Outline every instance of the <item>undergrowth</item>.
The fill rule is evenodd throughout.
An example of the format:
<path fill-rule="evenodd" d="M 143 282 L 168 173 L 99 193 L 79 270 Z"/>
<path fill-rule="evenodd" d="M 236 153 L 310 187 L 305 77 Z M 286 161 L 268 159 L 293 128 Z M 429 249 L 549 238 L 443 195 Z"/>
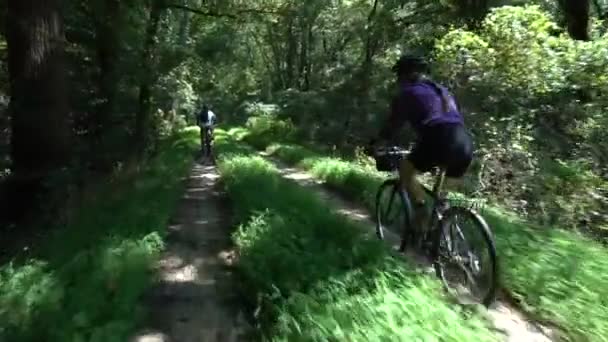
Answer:
<path fill-rule="evenodd" d="M 597 242 L 578 233 L 553 227 L 539 227 L 518 219 L 498 208 L 488 208 L 483 213 L 495 235 L 500 265 L 501 284 L 519 299 L 529 312 L 535 315 L 539 320 L 552 322 L 564 330 L 568 339 L 575 341 L 608 341 L 608 289 L 605 285 L 608 281 L 608 276 L 605 271 L 608 267 L 608 251 Z M 387 175 L 352 161 L 336 158 L 325 157 L 307 148 L 293 144 L 274 143 L 264 146 L 269 153 L 285 162 L 305 169 L 329 186 L 366 205 L 370 210 L 374 210 L 375 192 Z M 249 141 L 256 140 L 255 136 L 240 132 Z"/>
<path fill-rule="evenodd" d="M 249 305 L 255 309 L 258 325 L 265 339 L 280 341 L 326 341 L 330 340 L 363 341 L 397 340 L 408 341 L 492 341 L 497 339 L 495 334 L 488 329 L 486 322 L 476 315 L 465 313 L 445 301 L 441 287 L 435 278 L 417 273 L 409 266 L 391 256 L 389 249 L 356 224 L 336 214 L 313 192 L 283 178 L 270 163 L 255 155 L 233 138 L 239 135 L 239 129 L 229 133 L 217 132 L 216 150 L 220 156 L 219 169 L 227 192 L 232 201 L 240 226 L 234 237 L 240 253 L 239 270 L 244 298 L 249 299 Z"/>
<path fill-rule="evenodd" d="M 142 318 L 143 309 L 140 305 L 140 296 L 153 280 L 153 265 L 163 248 L 164 229 L 182 188 L 182 177 L 186 175 L 191 164 L 196 132 L 185 131 L 163 142 L 157 155 L 143 166 L 138 174 L 124 178 L 116 177 L 85 202 L 71 225 L 57 230 L 39 246 L 31 259 L 24 261 L 14 261 L 0 267 L 0 341 L 126 341 Z"/>

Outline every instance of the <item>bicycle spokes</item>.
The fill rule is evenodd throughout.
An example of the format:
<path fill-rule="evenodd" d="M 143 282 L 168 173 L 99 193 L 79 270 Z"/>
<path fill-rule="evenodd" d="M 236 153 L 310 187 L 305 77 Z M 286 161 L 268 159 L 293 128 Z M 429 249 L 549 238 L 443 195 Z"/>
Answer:
<path fill-rule="evenodd" d="M 385 206 L 383 211 L 381 210 L 382 219 L 381 223 L 384 229 L 388 229 L 394 231 L 396 227 L 392 227 L 396 224 L 400 224 L 401 212 L 401 207 L 400 209 L 397 193 L 394 191 L 392 191 L 384 197 L 382 201 L 383 206 Z"/>
<path fill-rule="evenodd" d="M 443 223 L 442 235 L 439 242 L 438 258 L 437 262 L 441 264 L 442 277 L 450 289 L 458 291 L 458 295 L 472 296 L 476 298 L 484 296 L 487 280 L 486 274 L 484 274 L 484 259 L 480 252 L 475 247 L 479 245 L 474 237 L 466 236 L 464 232 L 473 231 L 472 229 L 467 230 L 464 226 L 463 217 L 455 215 L 450 218 L 449 222 Z"/>

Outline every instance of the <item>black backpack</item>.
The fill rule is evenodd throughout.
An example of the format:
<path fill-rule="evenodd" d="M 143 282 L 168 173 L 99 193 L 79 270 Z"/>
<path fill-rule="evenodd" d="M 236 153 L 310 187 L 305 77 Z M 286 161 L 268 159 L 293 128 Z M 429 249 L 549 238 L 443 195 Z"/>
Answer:
<path fill-rule="evenodd" d="M 208 120 L 208 109 L 206 110 L 201 110 L 198 115 L 199 121 L 199 122 L 204 123 L 206 123 Z"/>

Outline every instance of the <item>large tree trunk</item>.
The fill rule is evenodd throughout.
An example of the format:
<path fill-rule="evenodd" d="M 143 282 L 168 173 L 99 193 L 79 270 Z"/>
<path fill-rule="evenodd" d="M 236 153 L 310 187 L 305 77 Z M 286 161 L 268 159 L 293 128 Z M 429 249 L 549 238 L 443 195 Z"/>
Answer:
<path fill-rule="evenodd" d="M 299 90 L 307 90 L 305 84 L 305 80 L 308 76 L 304 74 L 307 72 L 308 56 L 309 43 L 308 40 L 308 23 L 310 19 L 306 18 L 300 18 L 300 47 L 299 56 L 297 85 Z"/>
<path fill-rule="evenodd" d="M 156 38 L 158 31 L 161 14 L 163 8 L 160 0 L 153 0 L 150 10 L 149 19 L 146 30 L 146 39 L 144 43 L 143 51 L 141 60 L 142 64 L 142 70 L 139 95 L 139 108 L 136 116 L 135 129 L 135 144 L 138 154 L 141 156 L 150 142 L 151 116 L 151 91 L 152 83 L 155 78 L 154 72 L 156 59 L 155 56 Z"/>
<path fill-rule="evenodd" d="M 476 28 L 480 25 L 483 19 L 487 13 L 490 7 L 489 0 L 456 0 L 455 3 L 457 7 L 459 16 L 465 19 L 465 20 L 471 27 Z"/>
<path fill-rule="evenodd" d="M 64 33 L 59 9 L 60 0 L 39 1 L 31 0 L 9 0 L 8 5 L 7 28 L 8 57 L 11 100 L 9 108 L 12 132 L 11 145 L 12 171 L 16 176 L 44 176 L 49 172 L 64 166 L 69 156 L 68 149 L 69 128 L 64 56 Z"/>
<path fill-rule="evenodd" d="M 293 14 L 289 14 L 287 26 L 286 38 L 287 42 L 286 61 L 286 83 L 288 89 L 293 86 L 295 82 L 295 61 L 297 53 L 297 49 L 298 39 L 296 38 L 296 34 L 294 30 L 294 19 Z"/>
<path fill-rule="evenodd" d="M 185 47 L 187 44 L 188 36 L 190 27 L 190 23 L 191 13 L 188 11 L 181 11 L 180 16 L 178 34 L 178 43 L 180 47 Z M 182 0 L 182 5 L 187 6 L 188 4 L 186 0 Z"/>
<path fill-rule="evenodd" d="M 118 31 L 120 11 L 120 4 L 119 0 L 100 0 L 100 6 L 95 14 L 97 55 L 99 70 L 99 74 L 98 85 L 101 101 L 91 119 L 89 125 L 89 130 L 93 163 L 95 167 L 106 171 L 111 165 L 110 157 L 106 155 L 108 153 L 104 136 L 115 112 L 115 103 L 118 79 L 117 66 L 118 58 L 120 51 L 120 43 L 118 35 Z"/>
<path fill-rule="evenodd" d="M 8 63 L 11 100 L 9 106 L 9 113 L 11 121 L 11 178 L 0 187 L 0 227 L 7 221 L 19 221 L 25 218 L 40 217 L 29 213 L 43 205 L 39 201 L 46 189 L 45 182 L 57 171 L 66 165 L 69 157 L 69 142 L 70 132 L 64 58 L 64 34 L 58 0 L 37 1 L 31 0 L 9 0 L 7 9 L 6 36 L 8 47 Z M 47 210 L 50 204 L 58 209 L 61 204 L 47 202 Z"/>
<path fill-rule="evenodd" d="M 585 41 L 590 40 L 589 31 L 589 22 L 590 16 L 589 12 L 590 8 L 589 0 L 560 0 L 559 2 L 564 12 L 568 31 L 570 35 L 573 39 Z"/>
<path fill-rule="evenodd" d="M 283 37 L 279 34 L 275 33 L 278 31 L 278 24 L 268 24 L 266 27 L 266 34 L 272 53 L 275 72 L 271 75 L 273 75 L 273 84 L 272 86 L 273 90 L 282 90 L 288 88 L 287 72 L 287 68 L 285 62 L 284 54 L 281 50 L 281 40 Z"/>
<path fill-rule="evenodd" d="M 371 85 L 371 75 L 373 67 L 373 59 L 378 50 L 379 44 L 375 35 L 376 28 L 374 24 L 377 15 L 379 2 L 378 0 L 373 0 L 372 7 L 368 15 L 365 36 L 364 54 L 362 63 L 358 71 L 355 79 L 359 85 L 357 90 L 356 103 L 356 107 L 359 111 L 359 114 L 367 114 L 369 109 L 369 101 Z M 350 134 L 352 128 L 353 116 L 352 111 L 346 114 L 343 130 L 343 144 Z"/>

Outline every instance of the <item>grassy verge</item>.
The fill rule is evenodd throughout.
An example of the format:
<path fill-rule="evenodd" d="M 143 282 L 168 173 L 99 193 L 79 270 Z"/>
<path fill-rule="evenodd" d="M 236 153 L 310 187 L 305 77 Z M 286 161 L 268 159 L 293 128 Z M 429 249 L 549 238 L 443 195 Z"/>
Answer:
<path fill-rule="evenodd" d="M 44 241 L 33 258 L 24 262 L 16 262 L 0 267 L 0 341 L 126 341 L 144 313 L 139 304 L 140 296 L 153 280 L 152 265 L 157 259 L 163 247 L 164 230 L 175 203 L 182 190 L 181 178 L 187 174 L 192 160 L 192 153 L 196 143 L 194 131 L 186 131 L 164 142 L 158 155 L 144 166 L 136 176 L 123 179 L 118 178 L 108 184 L 80 210 L 75 220 L 70 226 L 57 231 Z"/>
<path fill-rule="evenodd" d="M 484 212 L 484 216 L 495 233 L 500 261 L 502 281 L 503 285 L 520 300 L 526 308 L 541 320 L 549 321 L 563 328 L 571 340 L 580 341 L 608 341 L 608 289 L 605 285 L 608 281 L 608 251 L 597 242 L 579 234 L 550 227 L 534 227 L 496 208 L 491 208 Z M 281 144 L 267 145 L 267 150 L 280 159 L 290 164 L 302 167 L 331 186 L 372 208 L 377 187 L 386 176 L 372 169 L 342 159 L 325 157 L 299 145 Z M 247 136 L 248 140 L 255 140 L 254 136 Z"/>
<path fill-rule="evenodd" d="M 463 313 L 445 302 L 440 285 L 434 278 L 416 273 L 408 266 L 390 256 L 390 251 L 379 241 L 368 236 L 361 227 L 336 214 L 313 192 L 281 178 L 274 165 L 255 155 L 232 137 L 239 135 L 236 129 L 228 134 L 219 130 L 216 134 L 216 149 L 220 155 L 219 168 L 226 189 L 241 225 L 234 237 L 240 252 L 239 273 L 242 279 L 244 297 L 256 311 L 259 325 L 266 339 L 281 341 L 376 341 L 385 340 L 414 341 L 491 341 L 497 338 L 479 317 Z"/>

